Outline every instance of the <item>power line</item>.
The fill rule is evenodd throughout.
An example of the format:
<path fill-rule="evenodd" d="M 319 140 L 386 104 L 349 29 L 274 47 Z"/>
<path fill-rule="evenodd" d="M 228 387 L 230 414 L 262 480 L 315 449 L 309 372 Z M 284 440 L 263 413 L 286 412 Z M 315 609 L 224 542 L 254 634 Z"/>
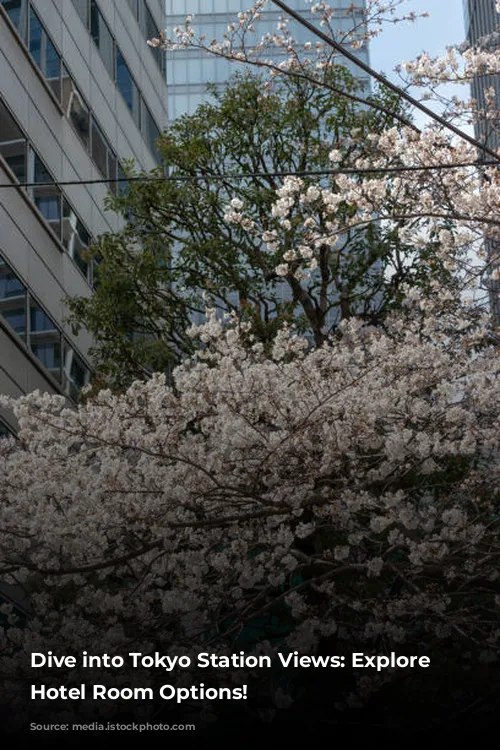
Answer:
<path fill-rule="evenodd" d="M 313 24 L 304 18 L 296 11 L 292 9 L 281 0 L 272 0 L 270 1 L 302 25 L 369 75 L 396 93 L 402 98 L 438 123 L 490 156 L 500 163 L 500 158 L 496 152 L 467 134 L 435 113 L 409 94 L 365 63 L 343 46 L 324 33 Z"/>
<path fill-rule="evenodd" d="M 205 172 L 189 175 L 167 175 L 159 177 L 143 176 L 136 176 L 107 179 L 79 180 L 32 182 L 21 182 L 1 183 L 0 188 L 26 188 L 49 187 L 84 186 L 99 184 L 111 184 L 143 182 L 148 183 L 177 182 L 189 182 L 193 180 L 204 180 L 225 181 L 242 180 L 250 178 L 264 178 L 268 177 L 277 178 L 292 176 L 302 177 L 313 176 L 355 175 L 372 174 L 395 174 L 399 173 L 448 170 L 469 167 L 481 167 L 495 166 L 494 162 L 473 161 L 453 164 L 420 165 L 361 168 L 346 168 L 315 170 L 238 173 L 221 174 Z"/>

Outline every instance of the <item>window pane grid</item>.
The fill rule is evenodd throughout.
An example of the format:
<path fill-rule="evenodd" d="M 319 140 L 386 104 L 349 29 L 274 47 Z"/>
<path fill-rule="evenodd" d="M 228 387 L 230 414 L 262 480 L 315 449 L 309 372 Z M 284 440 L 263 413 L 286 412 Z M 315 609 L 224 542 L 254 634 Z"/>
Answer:
<path fill-rule="evenodd" d="M 0 254 L 0 315 L 24 343 L 41 364 L 62 387 L 65 394 L 76 402 L 82 388 L 90 382 L 90 370 L 81 357 L 63 335 L 62 331 L 19 278 L 4 258 Z"/>
<path fill-rule="evenodd" d="M 54 44 L 28 0 L 0 0 L 11 20 L 27 45 L 33 59 L 58 101 L 63 106 L 66 116 L 75 127 L 87 150 L 91 153 L 89 142 L 89 120 L 92 115 L 88 106 L 80 95 L 80 105 L 73 99 L 69 102 L 68 87 L 76 88 Z M 73 0 L 77 13 L 94 40 L 109 74 L 120 91 L 130 111 L 135 122 L 157 162 L 161 162 L 161 156 L 156 146 L 156 136 L 152 137 L 150 132 L 161 133 L 155 122 L 153 126 L 147 120 L 153 119 L 150 113 L 146 121 L 142 120 L 141 113 L 147 106 L 131 73 L 95 0 Z M 145 0 L 129 0 L 129 5 L 146 39 L 158 36 L 159 32 Z M 150 48 L 163 74 L 165 70 L 165 55 L 158 49 Z"/>
<path fill-rule="evenodd" d="M 92 285 L 92 265 L 86 257 L 91 243 L 91 236 L 69 202 L 63 195 L 62 190 L 54 184 L 53 176 L 37 153 L 32 147 L 0 97 L 0 154 L 5 160 L 19 182 L 34 182 L 39 184 L 35 187 L 29 188 L 26 192 L 43 217 L 44 221 L 48 224 L 88 282 Z M 116 157 L 112 156 L 106 169 L 115 176 L 116 170 Z"/>
<path fill-rule="evenodd" d="M 100 11 L 96 0 L 89 0 L 89 14 L 85 14 L 78 0 L 73 0 L 82 19 L 87 18 L 87 28 L 100 52 L 106 67 L 109 73 L 125 101 L 147 145 L 157 162 L 161 162 L 161 156 L 156 144 L 160 131 L 153 118 L 144 100 L 125 60 Z M 140 26 L 145 37 L 155 36 L 159 33 L 151 13 L 143 0 L 128 0 L 129 7 Z M 100 159 L 98 166 L 104 166 L 104 160 Z M 164 54 L 156 59 L 164 61 Z M 144 111 L 148 113 L 144 119 L 142 115 Z M 95 146 L 97 154 L 99 146 Z M 106 178 L 110 175 L 102 173 Z M 151 48 L 155 53 L 160 52 Z"/>

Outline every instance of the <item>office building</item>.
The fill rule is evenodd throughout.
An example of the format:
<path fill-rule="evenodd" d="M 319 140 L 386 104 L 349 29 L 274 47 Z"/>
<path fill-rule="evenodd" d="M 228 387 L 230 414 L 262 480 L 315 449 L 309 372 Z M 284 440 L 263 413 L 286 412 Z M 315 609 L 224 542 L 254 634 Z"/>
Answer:
<path fill-rule="evenodd" d="M 118 217 L 104 208 L 109 189 L 117 190 L 115 180 L 120 174 L 120 161 L 133 159 L 139 168 L 154 169 L 159 159 L 156 142 L 167 121 L 167 100 L 163 52 L 147 47 L 146 40 L 165 28 L 164 0 L 0 0 L 0 393 L 16 397 L 34 390 L 64 394 L 73 402 L 91 377 L 90 338 L 84 331 L 76 337 L 66 321 L 65 297 L 92 295 L 93 269 L 86 252 L 94 236 L 119 228 Z M 16 428 L 9 414 L 0 414 L 1 430 Z"/>
<path fill-rule="evenodd" d="M 469 44 L 474 47 L 478 46 L 490 51 L 500 49 L 500 15 L 496 12 L 496 0 L 464 0 L 464 9 L 466 36 Z M 494 150 L 500 150 L 500 118 L 498 114 L 500 110 L 500 74 L 486 76 L 482 75 L 474 79 L 471 85 L 472 98 L 476 100 L 478 109 L 491 114 L 493 107 L 487 107 L 485 89 L 492 89 L 495 93 L 495 104 L 493 109 L 497 116 L 493 119 L 485 117 L 479 119 L 475 125 L 475 135 L 478 140 Z M 500 254 L 500 242 L 490 240 L 488 244 L 489 257 L 493 260 L 489 268 L 490 273 L 484 280 L 488 287 L 492 317 L 496 327 L 500 326 L 500 282 L 491 278 L 491 273 L 498 269 Z M 485 155 L 485 160 L 489 160 L 489 156 Z"/>
<path fill-rule="evenodd" d="M 495 0 L 464 0 L 465 25 L 467 40 L 471 46 L 480 46 L 485 49 L 492 50 L 500 48 L 500 30 L 499 25 L 500 17 L 495 8 Z M 492 87 L 496 94 L 497 107 L 500 100 L 500 74 L 490 76 L 479 76 L 471 83 L 472 95 L 480 109 L 486 109 L 485 89 Z M 476 137 L 489 147 L 495 149 L 500 148 L 500 122 L 483 119 L 476 124 Z"/>
<path fill-rule="evenodd" d="M 206 99 L 206 88 L 208 81 L 222 88 L 234 73 L 243 69 L 241 64 L 210 55 L 198 49 L 186 49 L 167 52 L 167 74 L 169 119 L 173 120 L 183 114 L 192 114 L 200 103 Z M 239 12 L 246 10 L 252 5 L 251 0 L 166 0 L 167 18 L 167 36 L 172 37 L 175 26 L 183 26 L 187 14 L 194 14 L 192 27 L 209 42 L 214 38 L 222 42 L 228 25 L 234 22 Z M 360 26 L 365 18 L 365 1 L 361 0 L 354 3 L 350 0 L 336 0 L 333 24 L 342 40 L 342 34 Z M 255 32 L 249 34 L 246 43 L 251 46 L 265 35 L 274 33 L 283 12 L 269 1 L 262 11 L 262 17 L 255 25 Z M 314 40 L 310 32 L 292 18 L 289 25 L 291 35 L 300 44 Z M 304 0 L 286 0 L 290 8 L 301 12 L 310 21 L 312 16 Z M 276 47 L 265 54 L 265 58 L 271 58 L 278 63 L 286 57 L 287 53 L 283 48 Z M 368 48 L 364 46 L 355 52 L 364 62 L 368 62 Z M 361 72 L 349 63 L 346 63 L 357 75 Z"/>

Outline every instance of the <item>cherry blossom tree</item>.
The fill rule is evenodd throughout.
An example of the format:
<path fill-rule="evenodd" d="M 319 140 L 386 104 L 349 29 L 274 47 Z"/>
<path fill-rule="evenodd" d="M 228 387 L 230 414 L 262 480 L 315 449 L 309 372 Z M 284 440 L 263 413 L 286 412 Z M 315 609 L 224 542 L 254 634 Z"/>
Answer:
<path fill-rule="evenodd" d="M 340 64 L 326 78 L 333 91 L 308 81 L 284 78 L 263 95 L 264 78 L 254 75 L 236 75 L 222 92 L 213 89 L 209 101 L 174 123 L 164 132 L 159 145 L 168 173 L 136 174 L 125 190 L 110 198 L 110 207 L 123 218 L 123 230 L 102 235 L 91 250 L 98 259 L 96 291 L 92 296 L 68 300 L 73 323 L 93 334 L 93 360 L 106 385 L 123 387 L 154 372 L 167 370 L 193 348 L 193 342 L 184 333 L 195 315 L 199 319 L 207 305 L 236 311 L 241 318 L 250 321 L 261 341 L 269 343 L 281 325 L 292 320 L 319 345 L 343 318 L 354 313 L 377 324 L 401 300 L 400 287 L 405 281 L 415 285 L 426 283 L 418 262 L 420 253 L 410 254 L 389 226 L 387 232 L 378 224 L 356 227 L 318 249 L 318 270 L 305 285 L 292 274 L 284 276 L 275 272 L 284 252 L 293 258 L 292 247 L 302 244 L 302 222 L 311 216 L 312 205 L 294 219 L 286 238 L 286 251 L 270 241 L 279 226 L 270 211 L 285 174 L 305 173 L 305 184 L 314 189 L 319 179 L 327 187 L 333 147 L 346 168 L 363 155 L 367 158 L 373 146 L 367 136 L 398 122 L 383 111 L 360 108 L 357 96 L 364 86 Z M 395 95 L 382 89 L 371 98 L 383 108 L 404 112 Z M 240 226 L 230 219 L 242 205 L 246 210 Z M 348 101 L 336 93 L 336 87 L 350 93 Z M 407 261 L 404 265 L 397 260 L 404 255 Z M 441 262 L 436 258 L 436 276 Z M 321 224 L 321 212 L 314 214 Z"/>
<path fill-rule="evenodd" d="M 416 61 L 400 64 L 401 83 L 419 106 L 432 107 L 440 114 L 419 129 L 412 120 L 410 106 L 386 85 L 371 91 L 356 85 L 341 53 L 311 33 L 311 41 L 299 45 L 293 35 L 295 20 L 283 15 L 274 34 L 258 35 L 261 1 L 231 23 L 222 41 L 197 37 L 195 19 L 190 17 L 171 36 L 149 42 L 175 53 L 193 47 L 234 61 L 235 70 L 258 69 L 260 78 L 238 77 L 224 93 L 193 115 L 172 125 L 160 143 L 170 179 L 131 183 L 127 193 L 112 199 L 112 207 L 127 221 L 124 231 L 99 238 L 94 251 L 101 257 L 98 292 L 90 298 L 69 301 L 74 326 L 84 326 L 93 333 L 95 359 L 105 384 L 122 387 L 157 370 L 166 370 L 193 347 L 185 332 L 190 317 L 201 313 L 206 304 L 222 306 L 253 322 L 253 331 L 265 342 L 293 318 L 318 346 L 333 332 L 341 320 L 357 314 L 382 327 L 387 312 L 401 305 L 405 286 L 422 288 L 444 279 L 456 285 L 475 277 L 475 297 L 486 300 L 488 287 L 497 282 L 498 188 L 498 157 L 463 130 L 480 119 L 495 128 L 497 109 L 491 93 L 491 78 L 498 70 L 498 55 L 492 50 L 450 49 L 441 60 L 422 54 Z M 343 34 L 336 31 L 336 10 L 324 2 L 310 7 L 319 32 L 350 54 L 382 30 L 384 21 L 405 22 L 416 19 L 396 12 L 404 3 L 368 3 L 367 14 Z M 474 80 L 485 81 L 487 109 L 470 99 L 449 95 L 449 86 Z"/>
<path fill-rule="evenodd" d="M 343 324 L 343 337 L 311 351 L 301 337 L 282 331 L 269 358 L 244 324 L 220 322 L 213 314 L 207 324 L 192 333 L 200 336 L 205 348 L 175 371 L 175 384 L 167 387 L 164 376 L 136 383 L 122 396 L 106 391 L 76 410 L 69 410 L 61 397 L 30 395 L 13 405 L 20 427 L 19 438 L 1 441 L 0 524 L 0 576 L 23 591 L 31 611 L 21 626 L 11 605 L 2 607 L 9 623 L 1 632 L 4 681 L 9 694 L 18 696 L 17 684 L 34 679 L 27 660 L 29 651 L 72 654 L 98 647 L 100 653 L 160 652 L 194 657 L 201 651 L 224 655 L 241 649 L 270 654 L 281 648 L 313 653 L 329 644 L 330 654 L 356 651 L 429 655 L 436 669 L 446 670 L 446 657 L 469 654 L 470 668 L 497 659 L 500 642 L 498 565 L 499 410 L 498 351 L 488 343 L 483 325 L 433 302 L 431 313 L 413 299 L 409 324 L 395 320 L 387 335 L 352 320 Z M 398 673 L 360 673 L 356 686 L 337 698 L 340 703 L 362 697 L 402 675 Z M 279 640 L 252 636 L 252 624 L 261 619 L 278 622 Z M 189 673 L 189 680 L 241 680 L 243 672 L 219 675 Z M 123 685 L 124 675 L 111 669 L 98 680 Z M 266 680 L 268 698 L 281 704 L 285 697 Z M 77 669 L 65 677 L 65 685 L 81 683 L 85 676 Z M 50 670 L 39 670 L 45 684 L 57 684 L 57 676 Z M 141 676 L 155 685 L 166 677 L 154 672 Z M 182 670 L 168 678 L 186 685 Z"/>
<path fill-rule="evenodd" d="M 500 73 L 498 50 L 483 47 L 473 49 L 458 44 L 440 58 L 430 58 L 425 52 L 414 61 L 397 65 L 406 89 L 420 92 L 419 98 L 409 96 L 408 101 L 430 116 L 427 124 L 419 128 L 400 112 L 392 112 L 401 127 L 391 126 L 369 136 L 375 149 L 365 158 L 361 155 L 346 175 L 341 152 L 334 148 L 331 154 L 332 165 L 345 173 L 333 176 L 330 190 L 321 190 L 321 186 L 290 178 L 278 190 L 273 215 L 281 224 L 280 245 L 285 251 L 276 272 L 286 278 L 310 279 L 312 274 L 302 272 L 321 266 L 321 247 L 336 240 L 351 228 L 387 222 L 401 238 L 412 238 L 415 248 L 434 241 L 455 266 L 469 262 L 468 273 L 497 275 L 497 257 L 484 251 L 485 241 L 490 249 L 498 235 L 498 166 L 500 158 L 486 143 L 477 142 L 464 128 L 472 123 L 488 122 L 488 139 L 498 128 L 498 111 L 490 78 Z M 241 64 L 256 66 L 270 75 L 264 89 L 272 89 L 273 79 L 284 77 L 305 79 L 317 86 L 328 88 L 328 72 L 344 62 L 342 51 L 352 59 L 353 52 L 381 32 L 385 22 L 416 21 L 414 14 L 396 15 L 403 2 L 368 1 L 366 14 L 344 34 L 336 30 L 334 20 L 344 12 L 327 2 L 314 3 L 304 0 L 304 8 L 310 5 L 321 39 L 311 33 L 311 42 L 300 44 L 294 39 L 292 24 L 298 22 L 284 12 L 275 33 L 260 37 L 256 31 L 263 9 L 272 0 L 259 0 L 247 11 L 240 13 L 236 22 L 230 25 L 222 40 L 208 40 L 197 35 L 194 16 L 187 16 L 184 26 L 175 27 L 173 35 L 151 40 L 150 44 L 174 51 L 194 47 Z M 290 251 L 284 240 L 303 204 L 322 209 L 317 216 L 304 221 L 304 242 L 300 251 L 298 241 Z M 462 84 L 485 80 L 485 106 L 474 100 L 450 95 L 442 84 Z M 228 215 L 231 221 L 249 224 L 247 216 L 239 210 Z M 362 101 L 367 108 L 387 108 L 366 95 Z M 276 248 L 275 238 L 266 231 L 272 249 Z M 283 58 L 278 65 L 272 60 L 273 52 Z M 469 263 L 480 259 L 473 270 Z M 435 101 L 434 111 L 430 108 L 429 101 Z"/>

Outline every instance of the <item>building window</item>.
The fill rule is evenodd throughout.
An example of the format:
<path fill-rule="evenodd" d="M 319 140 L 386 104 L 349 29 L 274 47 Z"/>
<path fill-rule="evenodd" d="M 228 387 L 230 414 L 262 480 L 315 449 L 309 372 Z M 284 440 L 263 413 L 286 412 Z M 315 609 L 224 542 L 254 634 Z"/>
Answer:
<path fill-rule="evenodd" d="M 72 399 L 76 401 L 83 386 L 90 382 L 90 371 L 82 359 L 64 337 L 60 329 L 17 276 L 9 264 L 0 256 L 0 315 L 11 327 L 24 342 L 32 353 L 56 381 L 63 384 L 65 393 Z M 64 353 L 64 375 L 62 355 Z"/>
<path fill-rule="evenodd" d="M 41 67 L 42 30 L 42 26 L 37 16 L 31 8 L 30 13 L 30 23 L 29 46 L 29 50 L 36 63 L 39 68 Z"/>
<path fill-rule="evenodd" d="M 159 38 L 159 30 L 145 0 L 128 0 L 129 7 L 138 23 L 145 39 Z M 159 67 L 163 76 L 165 73 L 165 55 L 159 48 L 149 48 Z"/>
<path fill-rule="evenodd" d="M 31 198 L 41 213 L 45 220 L 50 226 L 60 241 L 61 237 L 61 190 L 53 184 L 53 177 L 36 152 L 31 147 L 29 150 L 29 182 L 37 183 L 37 186 L 29 189 Z"/>
<path fill-rule="evenodd" d="M 117 186 L 116 180 L 117 176 L 117 166 L 118 164 L 116 156 L 112 149 L 108 146 L 108 178 L 110 181 L 108 187 L 114 192 L 116 192 Z"/>
<path fill-rule="evenodd" d="M 143 7 L 141 28 L 143 29 L 143 33 L 146 40 L 159 37 L 159 30 L 149 9 L 144 0 L 142 0 Z M 149 47 L 163 76 L 165 73 L 165 54 L 161 49 L 157 48 Z"/>
<path fill-rule="evenodd" d="M 58 186 L 54 184 L 53 176 L 28 141 L 1 99 L 0 100 L 0 154 L 14 173 L 16 178 L 21 182 L 38 183 L 27 190 L 29 196 L 79 269 L 91 285 L 92 267 L 86 255 L 91 242 L 90 234 Z M 116 176 L 117 164 L 116 157 L 105 141 L 103 146 L 106 153 L 106 168 L 105 177 Z M 0 296 L 2 292 L 2 286 L 5 282 L 0 281 Z M 114 182 L 112 188 L 117 189 Z"/>
<path fill-rule="evenodd" d="M 134 120 L 157 162 L 161 163 L 161 156 L 156 144 L 160 131 L 141 95 L 133 76 L 100 11 L 96 0 L 89 0 L 89 5 L 76 0 L 72 0 L 78 12 L 84 22 L 101 54 L 108 72 L 120 91 L 132 114 Z M 137 0 L 133 2 L 129 1 L 129 5 L 144 34 L 145 38 L 158 35 L 158 31 L 151 13 L 143 0 Z M 101 158 L 98 162 L 94 155 L 94 146 L 92 145 L 91 152 L 102 173 L 104 162 L 103 155 L 100 151 L 100 142 L 95 145 L 96 155 Z M 157 59 L 161 69 L 164 64 L 164 56 L 162 53 Z M 160 52 L 151 48 L 154 53 Z M 64 82 L 63 89 L 67 88 Z"/>
<path fill-rule="evenodd" d="M 60 56 L 36 14 L 31 7 L 30 13 L 29 34 L 29 50 L 33 58 L 59 102 L 61 99 L 61 60 Z"/>
<path fill-rule="evenodd" d="M 102 131 L 95 120 L 92 118 L 92 130 L 91 151 L 92 157 L 98 168 L 103 176 L 110 180 L 109 188 L 113 190 L 116 190 L 116 181 L 117 160 L 115 155 Z"/>
<path fill-rule="evenodd" d="M 31 348 L 33 353 L 40 361 L 46 369 L 50 371 L 53 376 L 60 382 L 60 369 L 61 365 L 60 352 L 60 345 L 58 342 L 48 343 L 40 343 L 32 342 Z"/>
<path fill-rule="evenodd" d="M 12 328 L 21 339 L 25 340 L 26 334 L 26 288 L 7 263 L 0 256 L 0 314 Z"/>
<path fill-rule="evenodd" d="M 50 39 L 46 36 L 45 41 L 44 74 L 46 79 L 56 97 L 59 102 L 61 101 L 61 59 L 53 44 Z"/>
<path fill-rule="evenodd" d="M 65 394 L 73 400 L 77 401 L 80 391 L 90 382 L 90 372 L 82 360 L 68 343 L 64 340 L 63 387 Z"/>
<path fill-rule="evenodd" d="M 91 282 L 90 273 L 91 269 L 91 265 L 89 261 L 88 254 L 91 239 L 90 235 L 67 200 L 63 198 L 63 218 L 62 241 L 68 253 L 84 276 Z"/>
<path fill-rule="evenodd" d="M 43 309 L 36 304 L 32 302 L 30 306 L 30 330 L 31 334 L 36 333 L 55 332 L 57 329 L 56 325 L 52 319 L 47 315 Z"/>
<path fill-rule="evenodd" d="M 95 125 L 97 141 L 95 147 L 91 146 L 91 128 L 92 113 L 74 82 L 60 55 L 33 9 L 29 10 L 29 40 L 28 45 L 30 53 L 64 110 L 66 117 L 70 120 L 87 150 L 91 155 L 104 177 L 112 179 L 116 177 L 116 156 L 99 127 Z M 97 7 L 96 3 L 92 1 L 92 35 L 102 55 L 113 78 L 115 65 L 114 56 L 115 45 L 110 32 Z M 129 83 L 122 65 L 121 71 L 122 93 L 127 92 L 127 102 L 133 112 L 139 113 L 139 93 L 132 78 Z M 9 155 L 9 165 L 20 181 L 26 181 L 23 152 Z M 44 215 L 51 212 L 50 221 L 54 222 L 55 201 L 41 200 L 36 203 Z M 74 0 L 82 20 L 90 19 L 88 2 L 78 3 Z M 0 108 L 0 144 L 2 139 L 3 113 Z M 101 146 L 102 141 L 106 149 L 105 159 Z M 114 182 L 111 189 L 115 189 Z"/>
<path fill-rule="evenodd" d="M 61 334 L 53 320 L 45 312 L 33 299 L 30 303 L 30 322 L 29 347 L 34 355 L 59 383 L 61 381 Z"/>
<path fill-rule="evenodd" d="M 142 103 L 142 107 L 141 120 L 143 136 L 149 148 L 159 163 L 161 160 L 161 155 L 157 146 L 157 142 L 161 134 L 147 106 L 143 100 Z"/>
<path fill-rule="evenodd" d="M 129 108 L 138 127 L 140 127 L 140 98 L 139 91 L 135 83 L 131 73 L 121 53 L 120 49 L 116 46 L 116 80 L 117 86 L 121 93 L 126 103 Z"/>
<path fill-rule="evenodd" d="M 26 43 L 27 35 L 28 0 L 0 0 L 11 21 L 24 41 Z"/>
<path fill-rule="evenodd" d="M 108 169 L 107 160 L 108 149 L 107 149 L 105 137 L 95 120 L 92 120 L 92 157 L 101 173 L 106 177 Z"/>
<path fill-rule="evenodd" d="M 90 111 L 83 97 L 75 85 L 66 68 L 63 65 L 63 99 L 62 103 L 66 117 L 70 120 L 86 149 L 88 152 L 90 145 Z"/>
<path fill-rule="evenodd" d="M 12 117 L 2 101 L 0 99 L 0 154 L 20 182 L 26 182 L 27 171 L 26 170 L 26 154 L 27 140 L 15 121 Z"/>
<path fill-rule="evenodd" d="M 123 169 L 119 163 L 118 166 L 118 171 L 117 175 L 119 181 L 117 185 L 117 192 L 119 197 L 125 197 L 128 195 L 130 188 L 130 183 L 125 179 L 126 175 Z"/>
<path fill-rule="evenodd" d="M 98 48 L 106 68 L 114 81 L 114 42 L 113 37 L 97 5 L 96 0 L 91 0 L 90 7 L 90 33 L 95 43 Z"/>
<path fill-rule="evenodd" d="M 88 28 L 89 26 L 89 0 L 73 0 L 73 3 L 85 27 Z"/>

